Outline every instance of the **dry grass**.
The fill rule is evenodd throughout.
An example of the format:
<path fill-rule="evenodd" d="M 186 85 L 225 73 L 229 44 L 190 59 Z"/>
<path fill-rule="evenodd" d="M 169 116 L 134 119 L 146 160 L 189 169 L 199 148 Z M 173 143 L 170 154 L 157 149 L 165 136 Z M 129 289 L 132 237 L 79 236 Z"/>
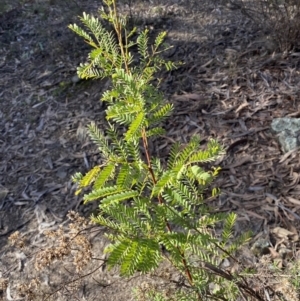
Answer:
<path fill-rule="evenodd" d="M 29 281 L 18 283 L 18 292 L 20 296 L 24 296 L 28 300 L 37 300 L 53 298 L 63 291 L 67 289 L 72 292 L 71 295 L 76 293 L 79 288 L 78 283 L 86 276 L 77 276 L 77 280 L 76 278 L 61 284 L 60 288 L 53 292 L 49 292 L 49 289 L 45 290 L 42 284 L 41 277 L 42 273 L 38 273 L 43 271 L 49 267 L 58 263 L 63 264 L 71 261 L 74 268 L 74 275 L 78 275 L 85 269 L 87 265 L 92 259 L 92 249 L 91 244 L 88 238 L 88 234 L 92 227 L 89 221 L 85 218 L 81 217 L 78 213 L 71 211 L 68 215 L 70 222 L 67 227 L 60 226 L 57 230 L 45 231 L 45 239 L 47 243 L 45 247 L 42 247 L 30 256 L 28 252 L 30 248 L 29 240 L 26 242 L 26 237 L 22 236 L 18 231 L 10 235 L 8 239 L 11 245 L 18 249 L 21 252 L 27 253 L 27 256 L 32 257 L 34 265 L 32 268 L 35 268 L 36 272 L 34 277 L 30 277 Z"/>

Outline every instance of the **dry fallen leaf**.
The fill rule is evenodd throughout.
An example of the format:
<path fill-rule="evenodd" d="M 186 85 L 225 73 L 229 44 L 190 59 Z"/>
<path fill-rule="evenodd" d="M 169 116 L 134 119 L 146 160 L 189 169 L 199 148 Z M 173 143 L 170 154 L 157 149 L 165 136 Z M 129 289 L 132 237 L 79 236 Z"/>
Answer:
<path fill-rule="evenodd" d="M 293 232 L 289 231 L 288 230 L 281 227 L 275 227 L 271 232 L 279 238 L 288 239 L 289 239 L 289 236 L 293 236 L 294 234 Z"/>
<path fill-rule="evenodd" d="M 206 100 L 206 99 L 203 95 L 194 93 L 185 93 L 187 94 L 179 95 L 175 95 L 173 96 L 174 100 L 179 101 L 186 101 L 193 100 L 197 101 L 202 100 Z"/>
<path fill-rule="evenodd" d="M 3 200 L 4 200 L 8 193 L 9 192 L 8 189 L 1 185 L 0 186 L 0 201 Z"/>
<path fill-rule="evenodd" d="M 300 200 L 296 199 L 292 197 L 287 196 L 286 199 L 291 203 L 296 205 L 300 205 Z"/>
<path fill-rule="evenodd" d="M 272 259 L 279 258 L 280 258 L 280 254 L 274 249 L 276 248 L 270 247 L 268 248 Z"/>

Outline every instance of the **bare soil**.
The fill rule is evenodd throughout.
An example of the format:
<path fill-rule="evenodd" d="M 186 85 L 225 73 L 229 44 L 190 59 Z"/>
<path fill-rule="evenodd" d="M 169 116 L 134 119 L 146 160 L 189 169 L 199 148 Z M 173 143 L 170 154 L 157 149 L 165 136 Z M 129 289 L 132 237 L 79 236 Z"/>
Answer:
<path fill-rule="evenodd" d="M 101 2 L 89 0 L 81 1 L 68 1 L 44 0 L 20 1 L 14 0 L 0 5 L 0 248 L 0 297 L 4 300 L 26 300 L 17 287 L 36 278 L 41 282 L 38 291 L 51 293 L 48 300 L 136 300 L 132 293 L 133 288 L 154 285 L 165 287 L 175 276 L 161 271 L 150 276 L 121 279 L 116 271 L 109 271 L 102 265 L 103 249 L 107 243 L 103 235 L 106 230 L 97 228 L 89 234 L 94 261 L 85 269 L 85 273 L 96 270 L 92 277 L 83 277 L 83 273 L 74 271 L 70 261 L 58 262 L 41 271 L 34 269 L 34 254 L 50 246 L 52 242 L 44 236 L 45 230 L 68 229 L 67 212 L 73 209 L 87 218 L 98 204 L 83 206 L 80 198 L 74 195 L 75 188 L 70 177 L 77 171 L 85 172 L 99 161 L 99 154 L 86 135 L 86 125 L 95 120 L 100 126 L 104 123 L 105 107 L 99 100 L 110 83 L 106 81 L 81 81 L 76 78 L 76 66 L 86 58 L 89 48 L 66 27 L 69 23 L 79 22 L 77 16 L 84 12 L 96 14 Z M 236 230 L 237 234 L 252 230 L 255 236 L 247 251 L 252 265 L 259 262 L 260 253 L 253 255 L 249 249 L 259 238 L 269 242 L 268 248 L 272 258 L 281 259 L 282 269 L 288 266 L 287 260 L 280 255 L 284 245 L 287 254 L 296 261 L 299 257 L 300 159 L 298 150 L 284 155 L 269 128 L 273 118 L 287 116 L 300 117 L 300 73 L 300 52 L 276 53 L 276 46 L 249 20 L 236 11 L 215 1 L 185 1 L 175 0 L 144 2 L 138 0 L 120 4 L 121 11 L 132 16 L 135 24 L 141 28 L 148 27 L 153 35 L 162 30 L 168 30 L 168 42 L 175 47 L 165 54 L 172 60 L 185 62 L 178 70 L 162 75 L 162 90 L 175 107 L 174 115 L 164 124 L 169 134 L 153 146 L 153 153 L 164 158 L 172 142 L 186 143 L 192 135 L 201 135 L 204 144 L 209 138 L 216 138 L 227 148 L 227 155 L 217 163 L 223 168 L 216 184 L 223 193 L 209 202 L 217 211 L 236 212 L 239 216 Z M 21 250 L 9 246 L 8 237 L 17 230 L 26 238 L 26 244 Z M 289 230 L 290 234 L 278 235 L 278 228 Z M 272 283 L 275 290 L 281 290 L 276 279 Z"/>

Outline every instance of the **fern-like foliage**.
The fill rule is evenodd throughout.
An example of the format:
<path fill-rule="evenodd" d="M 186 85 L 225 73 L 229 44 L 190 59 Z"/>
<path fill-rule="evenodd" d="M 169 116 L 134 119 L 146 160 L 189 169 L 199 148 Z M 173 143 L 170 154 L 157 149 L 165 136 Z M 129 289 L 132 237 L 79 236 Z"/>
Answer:
<path fill-rule="evenodd" d="M 92 48 L 87 61 L 78 68 L 79 76 L 86 79 L 109 77 L 111 81 L 111 89 L 102 94 L 102 100 L 107 102 L 106 117 L 108 122 L 106 129 L 100 131 L 94 122 L 88 127 L 90 137 L 98 147 L 102 160 L 101 166 L 96 166 L 84 175 L 78 173 L 72 178 L 78 185 L 78 194 L 84 187 L 91 187 L 91 191 L 84 195 L 84 202 L 99 201 L 99 214 L 92 217 L 93 221 L 110 229 L 108 235 L 112 244 L 105 250 L 109 255 L 108 262 L 110 266 L 119 265 L 121 274 L 129 276 L 138 271 L 146 273 L 158 267 L 160 261 L 166 257 L 186 276 L 191 288 L 191 294 L 201 300 L 207 291 L 206 286 L 213 280 L 213 275 L 201 267 L 205 262 L 217 266 L 223 258 L 231 254 L 248 239 L 249 235 L 244 235 L 237 240 L 233 240 L 236 215 L 213 214 L 204 201 L 210 189 L 213 196 L 218 192 L 210 188 L 220 169 L 212 167 L 210 171 L 203 168 L 203 163 L 211 163 L 224 154 L 224 148 L 215 140 L 210 140 L 204 150 L 200 145 L 200 136 L 193 137 L 187 145 L 173 144 L 167 162 L 154 157 L 149 148 L 149 139 L 165 134 L 161 123 L 171 115 L 173 106 L 165 101 L 163 95 L 155 84 L 158 71 L 165 66 L 168 70 L 175 67 L 174 63 L 166 61 L 159 55 L 164 49 L 165 32 L 159 34 L 150 48 L 149 45 L 148 30 L 142 31 L 135 41 L 128 41 L 135 31 L 126 34 L 125 21 L 117 15 L 115 0 L 107 0 L 108 12 L 101 10 L 101 20 L 85 13 L 80 19 L 84 26 L 84 30 L 76 25 L 70 25 L 70 29 L 83 38 Z M 133 54 L 129 51 L 137 44 L 137 57 L 140 64 L 133 64 Z M 223 230 L 217 237 L 213 230 L 214 226 L 222 224 Z M 115 32 L 109 31 L 102 21 L 108 21 Z M 218 285 L 224 288 L 227 284 L 217 278 Z M 214 300 L 218 300 L 218 294 L 211 294 Z"/>

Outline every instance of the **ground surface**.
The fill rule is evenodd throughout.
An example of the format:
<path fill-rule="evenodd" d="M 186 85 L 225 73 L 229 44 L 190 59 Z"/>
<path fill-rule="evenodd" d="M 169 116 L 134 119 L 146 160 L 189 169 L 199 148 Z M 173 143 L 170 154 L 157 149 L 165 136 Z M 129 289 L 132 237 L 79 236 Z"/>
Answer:
<path fill-rule="evenodd" d="M 260 238 L 270 241 L 276 258 L 282 243 L 273 232 L 274 228 L 290 230 L 289 234 L 280 235 L 286 249 L 296 260 L 298 255 L 298 238 L 300 209 L 300 157 L 298 152 L 283 154 L 270 129 L 272 118 L 287 116 L 300 117 L 299 97 L 300 91 L 300 53 L 274 53 L 268 39 L 248 20 L 237 12 L 216 2 L 167 0 L 153 2 L 132 1 L 132 13 L 139 27 L 147 26 L 153 33 L 163 30 L 168 30 L 168 42 L 175 47 L 167 54 L 170 59 L 184 61 L 184 65 L 170 74 L 164 74 L 162 88 L 166 96 L 175 106 L 175 112 L 165 126 L 168 131 L 167 138 L 156 146 L 155 151 L 161 156 L 166 156 L 170 143 L 175 140 L 185 143 L 192 134 L 200 135 L 204 142 L 213 136 L 227 147 L 227 155 L 218 163 L 223 169 L 217 183 L 223 192 L 212 204 L 216 210 L 237 212 L 239 216 L 237 233 L 250 229 L 256 234 L 252 244 Z M 86 171 L 99 160 L 97 151 L 86 136 L 85 126 L 94 119 L 100 126 L 104 117 L 104 107 L 99 100 L 103 91 L 109 86 L 107 82 L 86 82 L 76 80 L 76 66 L 85 60 L 89 48 L 67 28 L 68 24 L 78 22 L 76 16 L 84 12 L 96 13 L 100 1 L 34 1 L 8 1 L 0 6 L 0 227 L 0 276 L 3 286 L 0 296 L 5 300 L 19 300 L 20 296 L 15 286 L 33 278 L 38 274 L 46 290 L 53 291 L 63 282 L 73 280 L 79 275 L 70 276 L 68 267 L 60 264 L 49 268 L 42 272 L 35 272 L 32 254 L 49 244 L 42 233 L 47 229 L 56 229 L 60 225 L 66 226 L 66 215 L 69 210 L 76 210 L 87 217 L 93 209 L 93 205 L 84 207 L 74 193 L 75 188 L 69 178 L 77 171 Z M 163 283 L 164 278 L 136 278 L 129 280 L 121 280 L 114 271 L 109 272 L 102 268 L 90 279 L 82 279 L 73 293 L 68 287 L 55 299 L 60 300 L 80 300 L 131 300 L 133 288 L 143 282 Z M 30 242 L 23 251 L 17 251 L 8 245 L 8 236 L 18 229 Z M 92 240 L 94 257 L 103 258 L 102 250 L 106 243 L 103 237 L 104 229 L 98 229 Z M 121 7 L 125 13 L 131 13 L 127 4 Z"/>

